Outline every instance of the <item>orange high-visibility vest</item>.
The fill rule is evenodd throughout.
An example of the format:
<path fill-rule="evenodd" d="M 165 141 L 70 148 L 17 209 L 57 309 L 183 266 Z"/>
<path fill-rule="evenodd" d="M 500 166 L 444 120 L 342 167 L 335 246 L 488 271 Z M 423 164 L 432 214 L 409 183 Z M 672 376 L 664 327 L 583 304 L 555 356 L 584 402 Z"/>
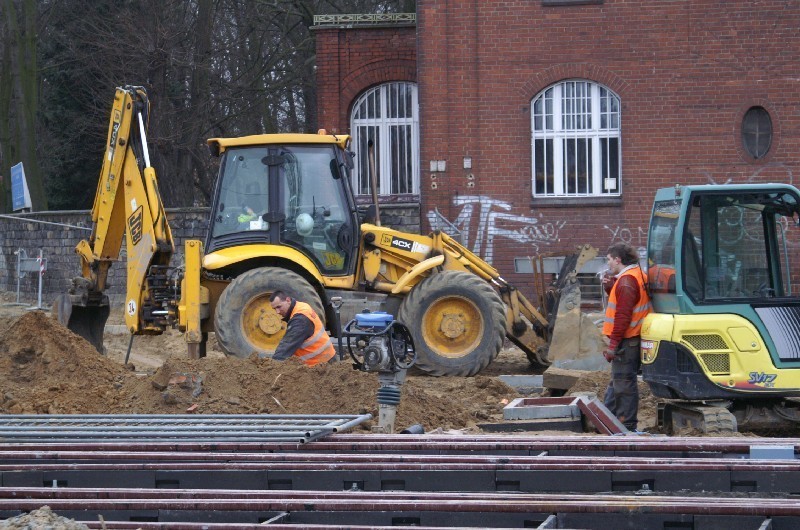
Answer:
<path fill-rule="evenodd" d="M 308 366 L 313 366 L 328 361 L 335 355 L 335 351 L 329 336 L 326 331 L 319 317 L 310 305 L 296 300 L 295 306 L 291 314 L 290 318 L 297 314 L 301 314 L 307 317 L 314 324 L 314 330 L 312 336 L 308 338 L 294 354 Z"/>
<path fill-rule="evenodd" d="M 620 274 L 610 293 L 606 310 L 603 328 L 603 334 L 610 337 L 614 328 L 614 320 L 616 313 L 616 305 L 617 299 L 616 290 L 619 280 L 623 276 L 629 275 L 634 277 L 639 289 L 639 298 L 638 305 L 633 308 L 631 320 L 628 329 L 624 332 L 623 337 L 628 338 L 639 336 L 641 332 L 642 323 L 646 315 L 652 311 L 652 305 L 648 294 L 645 288 L 645 282 L 642 270 L 638 266 L 627 270 Z"/>

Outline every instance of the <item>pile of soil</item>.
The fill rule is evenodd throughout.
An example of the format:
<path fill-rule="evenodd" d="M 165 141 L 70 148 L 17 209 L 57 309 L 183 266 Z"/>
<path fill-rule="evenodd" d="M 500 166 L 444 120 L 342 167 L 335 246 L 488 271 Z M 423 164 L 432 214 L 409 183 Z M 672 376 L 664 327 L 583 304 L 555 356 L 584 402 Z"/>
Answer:
<path fill-rule="evenodd" d="M 29 530 L 36 529 L 59 530 L 89 530 L 89 527 L 84 524 L 76 522 L 72 519 L 61 517 L 51 511 L 48 505 L 25 514 L 0 521 L 0 530 Z"/>
<path fill-rule="evenodd" d="M 295 360 L 278 362 L 253 356 L 247 359 L 211 357 L 191 361 L 183 351 L 167 357 L 163 365 L 153 373 L 136 373 L 108 357 L 102 356 L 86 341 L 43 313 L 36 310 L 22 315 L 0 334 L 0 412 L 14 414 L 159 414 L 191 412 L 201 414 L 372 414 L 376 421 L 378 416 L 376 395 L 379 385 L 377 375 L 357 371 L 347 362 L 310 368 Z M 420 423 L 426 429 L 476 429 L 475 424 L 501 420 L 504 403 L 520 396 L 513 388 L 494 378 L 479 376 L 472 378 L 454 378 L 409 377 L 403 386 L 396 424 L 398 429 Z M 369 430 L 372 424 L 368 421 L 359 428 Z"/>

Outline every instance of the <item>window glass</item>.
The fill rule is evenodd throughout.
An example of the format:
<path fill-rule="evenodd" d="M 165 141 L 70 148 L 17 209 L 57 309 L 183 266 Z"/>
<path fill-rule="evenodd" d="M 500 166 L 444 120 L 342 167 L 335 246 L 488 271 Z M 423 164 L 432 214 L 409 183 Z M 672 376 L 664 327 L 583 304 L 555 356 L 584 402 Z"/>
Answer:
<path fill-rule="evenodd" d="M 798 218 L 796 197 L 788 193 L 732 193 L 724 196 L 712 195 L 693 197 L 684 249 L 687 291 L 696 300 L 762 299 L 790 295 L 799 270 L 792 250 L 800 241 L 800 234 L 796 222 Z"/>
<path fill-rule="evenodd" d="M 374 151 L 374 165 L 377 178 L 377 191 L 379 195 L 419 194 L 419 136 L 417 90 L 416 83 L 394 82 L 374 87 L 360 96 L 353 106 L 351 128 L 356 155 L 353 182 L 355 192 L 360 195 L 371 195 L 370 160 L 370 144 Z"/>
<path fill-rule="evenodd" d="M 340 247 L 338 236 L 347 220 L 347 207 L 340 182 L 334 179 L 331 172 L 331 163 L 334 159 L 333 149 L 323 149 L 316 147 L 291 146 L 284 149 L 283 154 L 285 161 L 281 171 L 283 188 L 283 210 L 286 216 L 281 237 L 287 243 L 300 248 L 317 262 L 322 272 L 333 273 L 343 270 L 346 266 L 347 250 Z"/>
<path fill-rule="evenodd" d="M 675 243 L 677 235 L 676 233 L 680 209 L 680 201 L 660 201 L 655 206 L 648 239 L 648 283 L 652 293 L 669 293 L 674 294 L 676 290 L 676 254 Z"/>
<path fill-rule="evenodd" d="M 266 154 L 266 149 L 260 147 L 231 150 L 227 152 L 220 173 L 220 195 L 215 216 L 212 237 L 243 231 L 256 230 L 268 230 L 268 222 L 263 221 L 261 216 L 268 211 L 267 167 L 261 161 Z"/>
<path fill-rule="evenodd" d="M 621 171 L 620 156 L 620 109 L 619 98 L 605 87 L 586 80 L 570 80 L 561 82 L 546 89 L 532 101 L 532 151 L 533 185 L 534 195 L 543 197 L 616 196 L 620 194 Z"/>
<path fill-rule="evenodd" d="M 769 113 L 762 107 L 757 106 L 749 109 L 745 115 L 742 122 L 742 138 L 745 149 L 752 158 L 759 159 L 765 156 L 770 149 L 772 137 L 772 122 Z"/>

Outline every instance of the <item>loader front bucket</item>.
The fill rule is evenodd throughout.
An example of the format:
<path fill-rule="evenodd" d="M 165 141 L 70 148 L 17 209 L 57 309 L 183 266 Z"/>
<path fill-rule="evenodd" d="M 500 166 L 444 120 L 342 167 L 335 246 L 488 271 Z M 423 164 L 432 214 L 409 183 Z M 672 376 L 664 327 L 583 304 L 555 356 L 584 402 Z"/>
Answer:
<path fill-rule="evenodd" d="M 605 345 L 600 328 L 581 309 L 581 290 L 578 274 L 586 264 L 597 256 L 598 250 L 588 244 L 577 248 L 576 252 L 565 257 L 556 281 L 546 291 L 541 259 L 535 258 L 534 265 L 534 284 L 540 286 L 542 294 L 540 301 L 545 310 L 549 325 L 548 336 L 549 340 L 546 350 L 546 360 L 553 366 L 560 368 L 593 371 L 607 369 L 608 364 L 602 355 Z M 536 364 L 529 354 L 532 365 Z"/>
<path fill-rule="evenodd" d="M 92 344 L 99 353 L 105 354 L 103 343 L 104 328 L 110 313 L 110 308 L 107 296 L 103 295 L 96 301 L 88 301 L 82 296 L 67 294 L 62 294 L 55 299 L 51 309 L 52 315 L 63 325 Z"/>
<path fill-rule="evenodd" d="M 605 346 L 600 328 L 593 322 L 589 316 L 581 311 L 581 295 L 579 282 L 567 282 L 561 287 L 557 310 L 552 318 L 554 322 L 551 339 L 548 348 L 548 359 L 555 367 L 569 369 L 595 371 L 607 369 L 608 364 L 602 354 Z"/>

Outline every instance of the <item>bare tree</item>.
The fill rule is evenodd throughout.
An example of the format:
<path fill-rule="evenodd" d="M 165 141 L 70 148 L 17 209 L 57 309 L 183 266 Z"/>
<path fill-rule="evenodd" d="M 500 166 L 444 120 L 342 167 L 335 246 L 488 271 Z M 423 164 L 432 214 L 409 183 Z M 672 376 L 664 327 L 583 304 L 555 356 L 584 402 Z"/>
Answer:
<path fill-rule="evenodd" d="M 108 112 L 116 85 L 145 85 L 151 100 L 152 113 L 147 136 L 153 148 L 151 158 L 161 181 L 160 188 L 167 206 L 201 205 L 210 203 L 215 169 L 205 146 L 208 137 L 316 130 L 315 42 L 312 27 L 314 14 L 396 11 L 407 7 L 404 1 L 385 2 L 360 0 L 122 0 L 38 0 L 40 13 L 47 23 L 40 26 L 40 82 L 42 97 L 38 141 L 48 192 L 55 207 L 90 207 L 106 138 Z M 3 111 L 4 80 L 0 79 L 0 119 Z M 0 122 L 0 141 L 5 132 Z"/>
<path fill-rule="evenodd" d="M 38 103 L 37 40 L 36 36 L 37 6 L 36 0 L 5 0 L 0 8 L 0 18 L 3 22 L 3 58 L 2 73 L 4 80 L 0 82 L 0 118 L 4 123 L 0 132 L 0 138 L 4 139 L 0 153 L 2 164 L 0 168 L 7 177 L 10 173 L 9 167 L 18 161 L 23 162 L 33 208 L 37 210 L 44 210 L 48 207 L 37 156 L 36 134 Z M 7 208 L 7 197 L 3 208 Z"/>

